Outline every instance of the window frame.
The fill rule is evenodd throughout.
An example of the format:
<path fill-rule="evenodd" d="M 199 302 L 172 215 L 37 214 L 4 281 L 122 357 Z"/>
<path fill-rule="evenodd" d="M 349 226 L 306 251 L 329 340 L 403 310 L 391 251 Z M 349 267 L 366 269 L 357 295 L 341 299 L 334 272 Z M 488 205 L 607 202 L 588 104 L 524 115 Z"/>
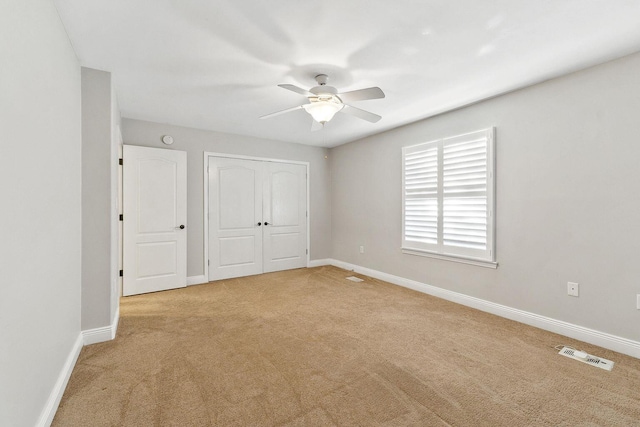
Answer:
<path fill-rule="evenodd" d="M 495 245 L 495 190 L 496 186 L 495 149 L 495 126 L 475 131 L 402 147 L 402 213 L 402 230 L 401 251 L 406 254 L 423 256 L 491 268 L 497 268 Z M 450 200 L 454 195 L 446 196 L 443 188 L 445 180 L 443 178 L 443 159 L 445 148 L 455 143 L 467 143 L 482 138 L 486 139 L 486 184 L 483 191 L 486 196 L 487 219 L 486 224 L 486 240 L 485 249 L 473 249 L 455 246 L 445 245 L 443 236 L 444 232 L 444 220 L 443 211 L 446 198 Z M 420 200 L 420 197 L 411 197 L 406 191 L 407 169 L 407 157 L 414 153 L 427 152 L 435 147 L 437 151 L 437 171 L 436 196 L 438 213 L 435 244 L 406 239 L 407 201 L 413 199 Z M 426 196 L 422 200 L 434 197 Z"/>

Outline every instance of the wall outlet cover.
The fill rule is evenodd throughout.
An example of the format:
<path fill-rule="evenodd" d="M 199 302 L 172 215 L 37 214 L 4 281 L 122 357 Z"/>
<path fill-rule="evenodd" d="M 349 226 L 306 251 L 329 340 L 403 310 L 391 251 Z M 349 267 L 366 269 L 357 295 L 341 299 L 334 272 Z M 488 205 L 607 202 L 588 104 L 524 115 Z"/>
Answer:
<path fill-rule="evenodd" d="M 568 282 L 567 285 L 567 293 L 569 296 L 573 296 L 578 297 L 579 295 L 579 284 L 574 282 Z"/>

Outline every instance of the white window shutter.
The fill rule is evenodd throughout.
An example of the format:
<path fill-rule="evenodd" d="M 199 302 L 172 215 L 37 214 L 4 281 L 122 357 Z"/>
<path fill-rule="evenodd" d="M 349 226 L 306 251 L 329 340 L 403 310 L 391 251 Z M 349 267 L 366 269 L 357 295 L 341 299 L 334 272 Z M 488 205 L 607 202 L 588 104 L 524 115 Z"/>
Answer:
<path fill-rule="evenodd" d="M 493 127 L 484 130 L 403 148 L 403 249 L 421 250 L 459 257 L 493 261 L 494 227 L 493 213 L 494 197 Z"/>
<path fill-rule="evenodd" d="M 454 247 L 463 249 L 455 253 L 477 254 L 482 255 L 473 250 L 486 251 L 487 247 L 488 212 L 487 203 L 488 155 L 487 136 L 486 132 L 482 131 L 443 140 L 443 244 L 445 248 Z"/>
<path fill-rule="evenodd" d="M 410 245 L 421 248 L 429 248 L 438 245 L 438 222 L 439 214 L 438 191 L 438 148 L 436 144 L 422 144 L 415 150 L 409 147 L 405 150 L 403 158 L 404 226 L 404 240 L 411 243 Z"/>

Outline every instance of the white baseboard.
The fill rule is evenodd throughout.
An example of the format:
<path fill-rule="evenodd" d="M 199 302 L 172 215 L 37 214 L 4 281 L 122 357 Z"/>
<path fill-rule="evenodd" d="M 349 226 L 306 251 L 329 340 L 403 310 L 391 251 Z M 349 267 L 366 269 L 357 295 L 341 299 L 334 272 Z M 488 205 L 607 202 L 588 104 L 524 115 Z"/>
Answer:
<path fill-rule="evenodd" d="M 189 286 L 201 284 L 208 283 L 208 281 L 205 275 L 200 275 L 198 276 L 191 276 L 187 277 L 187 286 Z"/>
<path fill-rule="evenodd" d="M 329 264 L 343 269 L 348 270 L 411 289 L 470 307 L 516 321 L 542 329 L 606 348 L 640 359 L 640 342 L 613 335 L 577 325 L 495 303 L 408 279 L 371 269 L 333 259 L 328 259 Z"/>
<path fill-rule="evenodd" d="M 82 331 L 81 333 L 83 345 L 89 345 L 97 343 L 109 341 L 115 338 L 119 321 L 119 306 L 114 315 L 111 325 L 103 327 L 86 330 Z"/>
<path fill-rule="evenodd" d="M 321 259 L 317 260 L 309 260 L 307 268 L 319 267 L 321 266 L 332 265 L 330 262 L 334 260 L 326 259 Z"/>
<path fill-rule="evenodd" d="M 52 422 L 55 415 L 64 392 L 83 345 L 83 341 L 82 334 L 79 334 L 69 354 L 40 416 L 36 425 L 38 427 L 48 427 Z"/>

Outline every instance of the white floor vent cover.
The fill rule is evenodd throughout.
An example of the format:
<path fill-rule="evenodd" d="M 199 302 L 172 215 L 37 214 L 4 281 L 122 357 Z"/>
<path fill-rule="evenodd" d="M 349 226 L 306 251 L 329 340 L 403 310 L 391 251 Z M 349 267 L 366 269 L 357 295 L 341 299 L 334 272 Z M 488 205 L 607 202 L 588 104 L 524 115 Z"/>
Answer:
<path fill-rule="evenodd" d="M 563 347 L 560 351 L 559 354 L 588 364 L 594 366 L 610 371 L 613 370 L 614 362 L 606 359 L 595 356 L 567 347 Z"/>
<path fill-rule="evenodd" d="M 346 279 L 354 282 L 363 282 L 364 280 L 354 276 L 348 276 L 350 277 L 346 277 Z"/>

